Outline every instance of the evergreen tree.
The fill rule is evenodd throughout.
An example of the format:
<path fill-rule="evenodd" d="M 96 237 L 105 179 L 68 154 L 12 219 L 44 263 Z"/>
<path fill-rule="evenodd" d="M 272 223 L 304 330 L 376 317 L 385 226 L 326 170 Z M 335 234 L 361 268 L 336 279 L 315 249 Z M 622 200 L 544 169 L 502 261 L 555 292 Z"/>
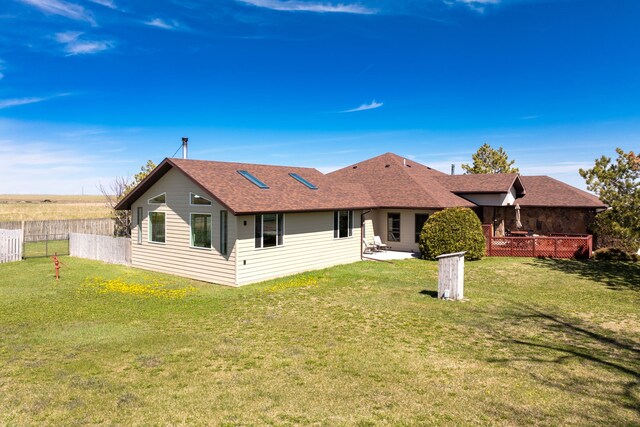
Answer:
<path fill-rule="evenodd" d="M 502 147 L 497 150 L 493 149 L 490 145 L 485 143 L 480 147 L 476 153 L 472 155 L 473 165 L 463 164 L 462 166 L 466 174 L 480 174 L 503 173 L 518 173 L 519 169 L 511 166 L 516 162 L 513 160 L 509 161 L 508 156 Z"/>
<path fill-rule="evenodd" d="M 600 245 L 612 246 L 623 250 L 635 252 L 640 246 L 640 155 L 636 155 L 633 151 L 626 153 L 620 148 L 616 148 L 618 157 L 613 164 L 610 157 L 603 156 L 596 160 L 593 168 L 585 170 L 579 169 L 580 175 L 585 179 L 588 189 L 596 193 L 603 203 L 607 204 L 610 208 L 606 211 L 599 213 L 593 226 L 594 230 L 598 236 Z"/>

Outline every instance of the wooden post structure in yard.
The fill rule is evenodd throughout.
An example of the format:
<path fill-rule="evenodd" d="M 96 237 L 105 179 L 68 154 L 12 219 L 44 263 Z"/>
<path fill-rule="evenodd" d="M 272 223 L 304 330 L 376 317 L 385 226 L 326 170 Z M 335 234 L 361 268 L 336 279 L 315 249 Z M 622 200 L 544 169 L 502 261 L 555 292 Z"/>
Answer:
<path fill-rule="evenodd" d="M 464 284 L 464 255 L 467 251 L 454 253 L 444 254 L 435 258 L 438 260 L 438 299 L 459 300 L 464 298 L 463 292 Z"/>

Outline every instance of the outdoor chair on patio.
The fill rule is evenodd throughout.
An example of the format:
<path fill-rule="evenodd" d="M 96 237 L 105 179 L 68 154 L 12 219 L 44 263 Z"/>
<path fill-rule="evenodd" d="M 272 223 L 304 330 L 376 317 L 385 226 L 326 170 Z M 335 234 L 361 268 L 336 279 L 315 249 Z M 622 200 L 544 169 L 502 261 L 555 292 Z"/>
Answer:
<path fill-rule="evenodd" d="M 380 236 L 374 236 L 374 243 L 377 251 L 387 251 L 388 247 L 386 244 L 382 243 Z"/>
<path fill-rule="evenodd" d="M 376 246 L 377 245 L 373 244 L 368 243 L 363 237 L 362 241 L 363 247 L 363 253 L 369 253 L 369 254 L 373 253 L 377 251 Z"/>

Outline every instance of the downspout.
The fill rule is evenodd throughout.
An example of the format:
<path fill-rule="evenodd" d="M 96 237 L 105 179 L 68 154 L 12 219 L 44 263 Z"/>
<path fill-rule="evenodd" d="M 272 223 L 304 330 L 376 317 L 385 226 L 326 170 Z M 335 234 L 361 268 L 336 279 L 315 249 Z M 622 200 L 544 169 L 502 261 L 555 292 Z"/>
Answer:
<path fill-rule="evenodd" d="M 368 211 L 363 211 L 361 214 L 361 230 L 360 249 L 361 261 L 365 260 L 364 259 L 363 252 L 364 249 L 363 244 L 365 225 L 365 215 L 371 212 L 371 210 L 366 210 Z"/>

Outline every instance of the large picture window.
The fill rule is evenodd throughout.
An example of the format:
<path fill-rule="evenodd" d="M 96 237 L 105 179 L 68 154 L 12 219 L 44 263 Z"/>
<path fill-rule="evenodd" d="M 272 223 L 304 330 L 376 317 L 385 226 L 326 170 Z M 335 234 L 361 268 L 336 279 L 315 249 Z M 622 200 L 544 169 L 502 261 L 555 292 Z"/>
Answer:
<path fill-rule="evenodd" d="M 203 248 L 211 248 L 212 236 L 212 216 L 209 214 L 199 214 L 191 214 L 191 246 Z"/>
<path fill-rule="evenodd" d="M 259 215 L 255 215 L 255 248 L 263 248 L 281 246 L 284 244 L 284 231 L 285 225 L 284 218 L 284 214 L 261 214 Z"/>
<path fill-rule="evenodd" d="M 165 230 L 166 226 L 165 221 L 165 212 L 149 212 L 149 241 L 161 243 L 165 243 Z"/>
<path fill-rule="evenodd" d="M 400 242 L 400 213 L 388 213 L 387 218 L 387 223 L 388 221 L 387 228 L 388 233 L 387 240 L 389 242 Z"/>
<path fill-rule="evenodd" d="M 334 211 L 334 238 L 342 238 L 351 237 L 353 234 L 353 211 Z"/>
<path fill-rule="evenodd" d="M 425 223 L 428 219 L 429 215 L 428 214 L 424 214 L 418 213 L 420 214 L 415 214 L 415 243 L 419 243 L 419 238 Z"/>

